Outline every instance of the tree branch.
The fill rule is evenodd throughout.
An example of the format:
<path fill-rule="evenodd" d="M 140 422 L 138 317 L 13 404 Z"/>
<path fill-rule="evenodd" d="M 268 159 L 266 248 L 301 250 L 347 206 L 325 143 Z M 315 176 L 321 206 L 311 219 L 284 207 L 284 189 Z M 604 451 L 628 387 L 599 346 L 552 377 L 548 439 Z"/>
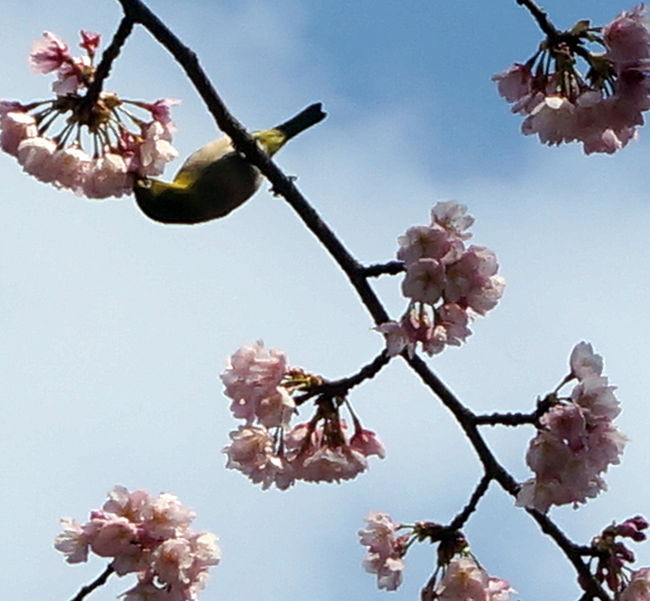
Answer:
<path fill-rule="evenodd" d="M 329 381 L 319 385 L 310 387 L 308 391 L 294 399 L 297 407 L 317 395 L 334 397 L 339 396 L 345 396 L 350 389 L 373 377 L 385 366 L 389 363 L 390 358 L 384 350 L 374 360 L 363 367 L 355 374 L 349 377 L 333 381 Z"/>
<path fill-rule="evenodd" d="M 534 413 L 508 413 L 504 414 L 500 413 L 491 413 L 493 414 L 479 415 L 475 417 L 475 425 L 488 425 L 492 426 L 496 425 L 517 426 L 528 424 L 534 424 L 537 422 L 537 418 Z"/>
<path fill-rule="evenodd" d="M 110 564 L 94 581 L 87 585 L 82 587 L 75 597 L 73 597 L 71 601 L 82 601 L 86 596 L 99 587 L 105 584 L 107 580 L 114 571 Z"/>
<path fill-rule="evenodd" d="M 487 491 L 492 478 L 490 475 L 486 474 L 485 473 L 477 485 L 467 505 L 452 521 L 447 527 L 451 532 L 462 528 L 471 514 L 475 511 L 479 501 Z"/>
<path fill-rule="evenodd" d="M 362 267 L 361 272 L 364 277 L 375 277 L 386 274 L 389 275 L 395 275 L 405 271 L 405 267 L 403 261 L 393 261 L 383 264 L 378 264 Z"/>
<path fill-rule="evenodd" d="M 496 425 L 517 426 L 527 424 L 538 425 L 540 419 L 553 405 L 555 401 L 555 395 L 549 394 L 542 400 L 538 400 L 536 410 L 528 414 L 520 413 L 509 413 L 505 414 L 497 413 L 486 415 L 475 416 L 474 421 L 475 425 Z"/>
<path fill-rule="evenodd" d="M 281 195 L 299 215 L 308 228 L 326 248 L 348 277 L 377 325 L 388 320 L 388 315 L 362 274 L 362 267 L 352 256 L 298 190 L 291 178 L 287 177 L 261 149 L 255 141 L 228 110 L 200 65 L 197 56 L 188 48 L 139 0 L 118 0 L 124 8 L 125 13 L 135 21 L 143 25 L 174 57 L 183 69 L 199 94 L 221 130 L 231 138 L 236 148 L 243 153 L 250 162 L 259 168 L 271 183 L 276 194 Z"/>
<path fill-rule="evenodd" d="M 527 8 L 538 24 L 540 28 L 549 38 L 553 39 L 559 36 L 560 33 L 550 21 L 546 12 L 532 0 L 515 0 L 517 4 L 526 8 Z"/>
<path fill-rule="evenodd" d="M 88 87 L 83 103 L 88 109 L 95 105 L 103 88 L 103 84 L 109 74 L 113 63 L 118 56 L 122 47 L 133 30 L 134 21 L 126 14 L 121 21 L 117 29 L 109 46 L 104 50 L 101 60 L 96 69 L 93 80 Z"/>
<path fill-rule="evenodd" d="M 520 487 L 511 475 L 500 465 L 480 434 L 475 423 L 475 415 L 458 400 L 455 396 L 424 363 L 417 355 L 410 357 L 404 352 L 403 357 L 420 377 L 427 387 L 431 389 L 451 412 L 456 419 L 468 438 L 484 467 L 485 473 L 497 481 L 506 492 L 516 497 Z M 593 577 L 587 566 L 583 561 L 576 545 L 568 539 L 547 515 L 529 508 L 525 509 L 538 524 L 543 532 L 552 538 L 564 553 L 576 570 L 583 585 L 591 595 L 605 601 L 611 601 L 607 594 Z"/>

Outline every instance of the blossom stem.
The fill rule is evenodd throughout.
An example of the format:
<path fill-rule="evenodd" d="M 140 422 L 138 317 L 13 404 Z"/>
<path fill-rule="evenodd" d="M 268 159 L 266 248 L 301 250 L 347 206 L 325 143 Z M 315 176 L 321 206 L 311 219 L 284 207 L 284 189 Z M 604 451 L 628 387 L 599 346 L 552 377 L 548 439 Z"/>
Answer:
<path fill-rule="evenodd" d="M 39 127 L 38 129 L 39 135 L 43 135 L 56 120 L 59 116 L 58 112 L 53 113 L 55 114 L 49 115 L 49 119 L 42 118 L 42 119 L 39 123 Z"/>
<path fill-rule="evenodd" d="M 66 144 L 69 137 L 75 126 L 75 123 L 68 123 L 60 133 L 52 139 L 58 144 L 59 147 L 64 147 Z"/>
<path fill-rule="evenodd" d="M 81 601 L 94 590 L 103 585 L 104 585 L 112 573 L 114 573 L 114 570 L 110 564 L 109 564 L 104 571 L 94 581 L 89 584 L 82 587 L 75 597 L 73 597 L 71 601 Z"/>

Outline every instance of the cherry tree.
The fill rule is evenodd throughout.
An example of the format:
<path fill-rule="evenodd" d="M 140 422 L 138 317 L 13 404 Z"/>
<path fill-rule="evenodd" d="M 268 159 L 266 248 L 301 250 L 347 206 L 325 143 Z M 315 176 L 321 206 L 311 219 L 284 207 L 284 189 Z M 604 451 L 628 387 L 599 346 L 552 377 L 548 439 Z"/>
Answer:
<path fill-rule="evenodd" d="M 246 201 L 266 178 L 274 196 L 283 199 L 346 278 L 369 318 L 368 337 L 374 339 L 376 353 L 338 378 L 281 351 L 281 341 L 252 340 L 233 350 L 220 377 L 233 420 L 230 432 L 214 433 L 221 438 L 226 468 L 239 472 L 260 489 L 277 489 L 289 499 L 295 489 L 308 483 L 346 486 L 369 470 L 379 470 L 391 451 L 354 401 L 359 389 L 380 380 L 391 364 L 402 361 L 430 397 L 451 414 L 480 468 L 480 477 L 451 519 L 434 515 L 404 516 L 371 507 L 359 520 L 357 536 L 365 552 L 362 567 L 375 576 L 378 589 L 398 590 L 417 547 L 436 545 L 429 572 L 421 576 L 421 599 L 505 601 L 517 597 L 517 574 L 492 574 L 489 555 L 479 557 L 466 530 L 471 520 L 479 518 L 486 493 L 493 487 L 512 498 L 513 511 L 522 511 L 574 569 L 578 599 L 641 601 L 650 596 L 650 568 L 635 564 L 634 543 L 645 541 L 648 522 L 639 514 L 614 516 L 587 540 L 577 541 L 553 519 L 553 507 L 568 506 L 580 511 L 606 490 L 609 468 L 622 462 L 628 439 L 616 423 L 624 403 L 605 374 L 604 359 L 587 340 L 557 351 L 566 358 L 565 369 L 554 374 L 527 411 L 474 412 L 439 376 L 432 361 L 452 348 L 470 344 L 508 291 L 507 275 L 499 265 L 497 240 L 472 239 L 475 220 L 468 203 L 438 200 L 420 225 L 404 224 L 384 263 L 359 262 L 300 189 L 295 177 L 280 170 L 260 133 L 251 135 L 229 110 L 195 54 L 141 0 L 120 0 L 122 19 L 105 49 L 100 34 L 82 28 L 77 51 L 55 32 L 46 32 L 32 44 L 28 62 L 35 73 L 54 77 L 51 96 L 33 100 L 7 99 L 0 102 L 0 146 L 26 173 L 41 182 L 89 199 L 128 196 L 142 186 L 155 191 L 166 164 L 179 157 L 172 140 L 177 131 L 173 113 L 178 101 L 170 98 L 134 99 L 110 89 L 111 74 L 119 70 L 121 57 L 136 29 L 146 31 L 175 60 L 226 137 L 226 151 L 209 157 L 213 163 L 229 155 L 251 172 L 255 185 L 222 216 Z M 521 131 L 551 146 L 580 143 L 585 154 L 631 152 L 649 106 L 650 22 L 643 5 L 625 10 L 600 27 L 585 19 L 563 30 L 532 0 L 517 0 L 539 26 L 541 40 L 533 41 L 531 53 L 493 77 L 498 92 L 522 118 Z M 222 560 L 215 534 L 191 529 L 195 514 L 170 493 L 153 494 L 117 484 L 86 522 L 65 516 L 55 546 L 70 564 L 86 562 L 90 553 L 110 560 L 100 575 L 78 591 L 73 601 L 84 599 L 113 577 L 135 575 L 136 581 L 122 587 L 125 600 L 192 601 L 200 597 L 210 569 Z M 531 473 L 526 480 L 517 479 L 488 443 L 487 429 L 523 427 L 534 430 L 527 447 L 520 451 Z M 195 196 L 193 185 L 205 175 L 205 160 L 190 181 L 183 166 L 173 183 L 190 203 L 223 202 L 223 196 Z M 402 295 L 402 306 L 392 315 L 373 285 L 387 279 Z M 326 118 L 320 102 L 298 114 L 309 115 L 304 129 Z M 179 214 L 171 207 L 163 222 L 191 223 Z M 206 179 L 200 190 L 221 186 L 221 180 Z"/>

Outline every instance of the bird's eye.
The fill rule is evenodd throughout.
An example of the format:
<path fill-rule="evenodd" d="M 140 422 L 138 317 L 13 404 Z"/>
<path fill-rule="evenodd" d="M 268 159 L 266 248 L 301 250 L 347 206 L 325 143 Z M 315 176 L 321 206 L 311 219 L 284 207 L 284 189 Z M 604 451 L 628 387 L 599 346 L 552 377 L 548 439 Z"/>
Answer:
<path fill-rule="evenodd" d="M 150 189 L 152 185 L 152 181 L 148 179 L 144 178 L 145 179 L 140 179 L 136 180 L 135 185 L 141 188 Z"/>

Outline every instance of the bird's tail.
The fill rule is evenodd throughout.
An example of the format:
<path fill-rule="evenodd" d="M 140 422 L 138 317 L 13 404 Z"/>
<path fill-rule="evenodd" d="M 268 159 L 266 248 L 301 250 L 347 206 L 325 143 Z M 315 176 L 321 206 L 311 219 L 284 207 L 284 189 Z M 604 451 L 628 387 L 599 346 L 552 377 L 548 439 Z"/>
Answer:
<path fill-rule="evenodd" d="M 290 119 L 274 128 L 284 134 L 285 138 L 285 142 L 310 127 L 318 123 L 326 117 L 326 113 L 322 111 L 322 103 L 316 103 L 309 106 L 299 113 Z"/>

